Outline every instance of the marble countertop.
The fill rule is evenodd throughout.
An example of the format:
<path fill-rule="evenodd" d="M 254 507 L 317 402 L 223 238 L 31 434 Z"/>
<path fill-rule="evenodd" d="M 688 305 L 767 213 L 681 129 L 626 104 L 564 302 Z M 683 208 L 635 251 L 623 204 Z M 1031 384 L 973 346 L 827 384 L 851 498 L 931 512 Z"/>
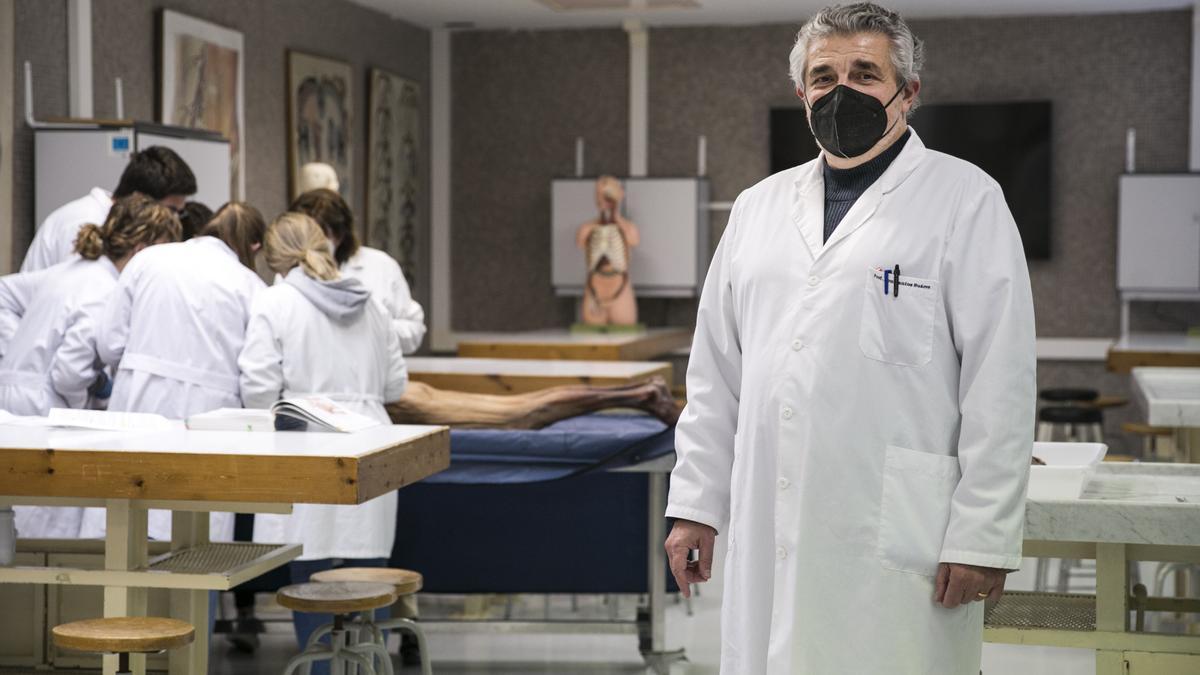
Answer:
<path fill-rule="evenodd" d="M 1200 427 L 1200 368 L 1167 368 L 1145 367 L 1132 370 L 1135 394 L 1141 407 L 1146 414 L 1148 423 L 1155 426 L 1174 427 Z"/>
<path fill-rule="evenodd" d="M 1031 500 L 1027 502 L 1025 540 L 1150 544 L 1200 547 L 1200 465 L 1180 464 L 1101 463 L 1087 482 L 1079 498 L 1066 500 Z"/>

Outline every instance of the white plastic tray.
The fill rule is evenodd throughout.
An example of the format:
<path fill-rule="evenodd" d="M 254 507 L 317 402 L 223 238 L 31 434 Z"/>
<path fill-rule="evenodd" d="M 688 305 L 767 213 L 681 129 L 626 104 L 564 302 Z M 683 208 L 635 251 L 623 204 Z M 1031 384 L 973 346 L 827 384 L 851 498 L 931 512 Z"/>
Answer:
<path fill-rule="evenodd" d="M 1107 453 L 1107 445 L 1099 443 L 1078 443 L 1056 442 L 1054 443 L 1034 443 L 1033 456 L 1045 462 L 1045 466 L 1033 465 L 1031 469 L 1028 493 L 1028 498 L 1035 500 L 1070 500 L 1079 498 L 1087 481 Z"/>

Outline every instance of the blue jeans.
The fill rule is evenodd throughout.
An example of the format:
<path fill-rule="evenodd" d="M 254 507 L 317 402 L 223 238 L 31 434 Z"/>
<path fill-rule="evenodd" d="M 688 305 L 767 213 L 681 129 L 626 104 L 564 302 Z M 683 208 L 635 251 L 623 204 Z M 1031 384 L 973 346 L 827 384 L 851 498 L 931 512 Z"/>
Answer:
<path fill-rule="evenodd" d="M 344 567 L 386 567 L 389 559 L 383 558 L 359 559 L 331 559 L 289 562 L 291 584 L 307 583 L 313 574 L 323 571 Z M 308 642 L 309 636 L 321 626 L 333 622 L 333 615 L 312 613 L 293 612 L 293 621 L 299 648 L 304 649 Z M 312 663 L 310 675 L 329 675 L 328 662 Z M 374 618 L 378 621 L 387 619 L 389 615 L 389 608 L 382 608 L 375 611 Z M 322 641 L 328 644 L 328 635 Z"/>

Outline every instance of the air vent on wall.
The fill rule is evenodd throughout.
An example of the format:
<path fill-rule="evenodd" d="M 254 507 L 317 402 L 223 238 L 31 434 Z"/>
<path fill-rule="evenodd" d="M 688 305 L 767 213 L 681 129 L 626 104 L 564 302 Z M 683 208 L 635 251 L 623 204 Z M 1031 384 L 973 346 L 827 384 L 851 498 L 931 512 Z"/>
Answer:
<path fill-rule="evenodd" d="M 696 9 L 700 7 L 700 0 L 534 0 L 556 11 L 613 10 L 639 10 L 644 9 L 651 10 L 674 9 Z"/>

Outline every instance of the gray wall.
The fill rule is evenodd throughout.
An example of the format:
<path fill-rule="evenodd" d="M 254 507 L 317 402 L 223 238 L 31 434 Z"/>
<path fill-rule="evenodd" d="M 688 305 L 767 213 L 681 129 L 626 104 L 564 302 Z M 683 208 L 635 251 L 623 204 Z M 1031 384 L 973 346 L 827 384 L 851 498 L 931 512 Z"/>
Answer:
<path fill-rule="evenodd" d="M 286 49 L 295 49 L 350 62 L 354 69 L 354 101 L 357 184 L 351 202 L 361 225 L 365 195 L 368 73 L 377 66 L 418 82 L 428 98 L 430 63 L 430 34 L 426 30 L 341 0 L 102 0 L 93 4 L 94 114 L 100 118 L 115 115 L 113 78 L 123 77 L 125 116 L 140 120 L 158 120 L 159 10 L 166 8 L 241 31 L 244 36 L 246 179 L 246 198 L 269 218 L 287 207 Z M 19 83 L 23 61 L 32 60 L 35 73 L 35 109 L 39 117 L 68 115 L 66 0 L 16 0 L 16 66 Z M 32 134 L 20 120 L 16 124 L 15 146 L 14 259 L 18 265 L 33 234 Z M 414 294 L 425 306 L 429 305 L 429 215 L 428 104 L 422 131 L 425 156 L 422 163 L 418 271 Z M 17 87 L 15 107 L 24 110 L 23 88 Z"/>
<path fill-rule="evenodd" d="M 1137 127 L 1139 171 L 1186 171 L 1191 58 L 1190 11 L 1112 15 L 913 21 L 912 27 L 928 48 L 922 89 L 926 103 L 1047 99 L 1053 101 L 1052 259 L 1031 264 L 1040 336 L 1112 336 L 1118 332 L 1119 306 L 1115 289 L 1117 178 L 1123 167 L 1125 128 Z M 453 327 L 458 330 L 517 329 L 559 326 L 572 319 L 574 302 L 552 298 L 548 256 L 549 178 L 572 171 L 572 138 L 582 134 L 588 141 L 588 173 L 627 171 L 627 48 L 622 32 L 592 30 L 536 33 L 480 32 L 456 35 L 453 45 L 454 139 Z M 787 56 L 799 21 L 794 25 L 652 29 L 650 36 L 649 106 L 651 175 L 691 174 L 695 169 L 695 136 L 706 134 L 714 200 L 730 200 L 768 173 L 768 108 L 798 104 L 787 76 Z M 642 319 L 651 324 L 689 325 L 694 319 L 694 301 L 643 300 Z M 1200 322 L 1200 306 L 1165 305 L 1135 314 L 1138 326 L 1160 328 Z M 713 214 L 716 235 L 723 229 L 725 214 Z"/>
<path fill-rule="evenodd" d="M 454 35 L 452 46 L 452 326 L 455 330 L 522 329 L 565 325 L 572 320 L 574 301 L 557 299 L 552 295 L 550 265 L 549 187 L 552 177 L 573 175 L 576 136 L 587 139 L 586 170 L 589 174 L 626 173 L 628 164 L 628 48 L 625 33 L 617 29 L 531 32 L 471 32 Z"/>

